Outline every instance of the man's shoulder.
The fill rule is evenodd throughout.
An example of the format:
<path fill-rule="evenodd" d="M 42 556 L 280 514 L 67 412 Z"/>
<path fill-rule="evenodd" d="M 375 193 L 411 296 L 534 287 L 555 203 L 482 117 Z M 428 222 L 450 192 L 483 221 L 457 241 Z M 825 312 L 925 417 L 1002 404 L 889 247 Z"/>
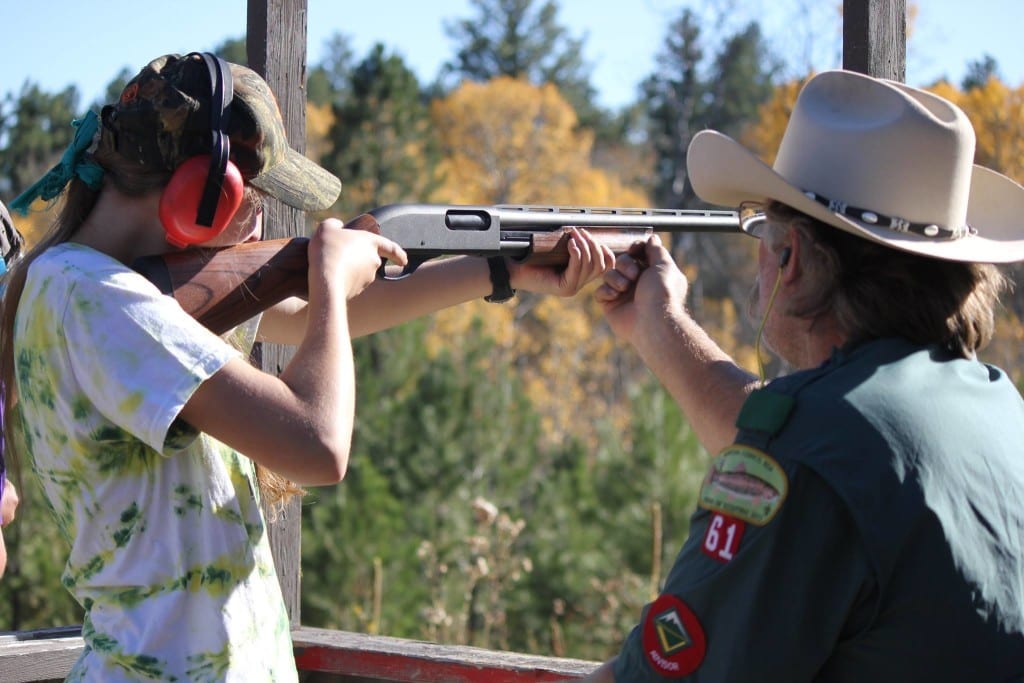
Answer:
<path fill-rule="evenodd" d="M 793 394 L 799 393 L 810 394 L 833 393 L 845 386 L 877 382 L 883 377 L 876 376 L 877 369 L 898 366 L 910 362 L 918 363 L 933 358 L 932 350 L 928 347 L 897 338 L 883 338 L 835 349 L 827 359 L 816 367 L 796 371 L 779 377 L 768 384 L 768 388 L 779 392 Z"/>
<path fill-rule="evenodd" d="M 798 371 L 778 378 L 765 387 L 765 391 L 790 398 L 799 409 L 800 417 L 814 421 L 825 419 L 829 422 L 846 418 L 854 419 L 875 413 L 884 413 L 895 419 L 902 416 L 912 420 L 928 419 L 933 413 L 953 415 L 964 391 L 979 401 L 1019 403 L 1020 397 L 1005 373 L 978 360 L 961 358 L 937 345 L 928 346 L 893 338 L 870 341 L 849 349 L 837 349 L 827 361 L 815 368 Z"/>

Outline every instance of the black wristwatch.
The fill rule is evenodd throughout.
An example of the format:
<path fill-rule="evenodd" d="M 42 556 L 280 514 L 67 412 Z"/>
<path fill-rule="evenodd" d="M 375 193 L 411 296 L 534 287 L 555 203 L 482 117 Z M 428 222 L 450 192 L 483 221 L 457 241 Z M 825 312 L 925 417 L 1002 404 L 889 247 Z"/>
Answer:
<path fill-rule="evenodd" d="M 492 286 L 492 293 L 484 297 L 485 301 L 492 303 L 501 303 L 507 301 L 515 296 L 516 290 L 512 289 L 510 285 L 510 276 L 504 256 L 487 257 L 490 279 Z"/>

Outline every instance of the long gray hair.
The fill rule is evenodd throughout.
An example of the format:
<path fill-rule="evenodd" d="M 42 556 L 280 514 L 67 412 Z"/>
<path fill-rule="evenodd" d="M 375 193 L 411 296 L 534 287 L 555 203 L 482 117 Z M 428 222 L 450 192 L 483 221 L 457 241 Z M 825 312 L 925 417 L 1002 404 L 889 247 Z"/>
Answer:
<path fill-rule="evenodd" d="M 964 358 L 969 358 L 991 341 L 995 325 L 995 310 L 1001 295 L 1010 288 L 1010 282 L 995 265 L 938 260 L 887 247 L 823 223 L 778 202 L 771 202 L 765 208 L 770 224 L 764 235 L 770 249 L 781 237 L 782 229 L 792 226 L 800 241 L 801 265 L 809 281 L 804 296 L 791 301 L 789 314 L 812 320 L 826 314 L 832 315 L 850 342 L 887 337 L 902 337 L 921 345 L 937 344 Z"/>

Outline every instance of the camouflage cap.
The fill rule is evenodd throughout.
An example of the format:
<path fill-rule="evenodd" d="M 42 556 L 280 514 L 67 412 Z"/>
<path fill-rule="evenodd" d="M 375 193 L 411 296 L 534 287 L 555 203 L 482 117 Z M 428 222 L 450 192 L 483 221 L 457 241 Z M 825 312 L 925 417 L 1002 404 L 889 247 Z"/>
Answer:
<path fill-rule="evenodd" d="M 147 166 L 172 170 L 190 157 L 211 152 L 210 124 L 211 88 L 209 72 L 199 54 L 165 55 L 150 62 L 124 87 L 118 102 L 104 107 L 102 117 L 104 127 L 115 135 L 114 146 L 120 155 Z M 234 93 L 227 130 L 231 148 L 230 158 L 238 168 L 246 182 L 299 210 L 322 210 L 332 205 L 340 193 L 342 181 L 289 146 L 277 101 L 266 82 L 255 72 L 241 65 L 230 64 Z"/>

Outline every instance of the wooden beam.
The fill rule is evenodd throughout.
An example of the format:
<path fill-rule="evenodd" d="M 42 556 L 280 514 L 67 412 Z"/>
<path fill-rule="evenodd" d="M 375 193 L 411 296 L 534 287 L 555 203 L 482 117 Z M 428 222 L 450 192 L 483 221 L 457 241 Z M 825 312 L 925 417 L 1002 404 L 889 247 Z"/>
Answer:
<path fill-rule="evenodd" d="M 305 152 L 307 0 L 248 0 L 246 46 L 249 66 L 263 76 L 277 97 L 291 147 L 300 152 Z M 299 498 L 294 498 L 275 521 L 267 523 L 277 572 L 292 627 L 298 626 L 301 618 L 300 611 L 301 510 Z M 299 236 L 305 234 L 305 214 L 278 201 L 267 201 L 265 205 L 264 222 L 264 238 L 271 239 Z M 263 370 L 276 375 L 288 364 L 293 354 L 292 348 L 261 343 L 253 356 Z"/>
<path fill-rule="evenodd" d="M 0 681 L 7 683 L 23 683 L 58 680 L 63 680 L 70 672 L 71 668 L 83 651 L 84 644 L 80 634 L 80 627 L 70 627 L 11 633 L 0 635 Z"/>
<path fill-rule="evenodd" d="M 548 683 L 582 678 L 597 668 L 600 663 L 584 660 L 538 656 L 465 646 L 450 646 L 420 641 L 304 627 L 292 632 L 297 667 L 311 681 L 319 680 L 312 671 L 333 676 L 322 680 L 337 681 L 340 675 L 344 681 L 387 681 L 393 683 L 517 683 Z"/>
<path fill-rule="evenodd" d="M 905 82 L 906 76 L 906 0 L 843 0 L 843 68 L 876 77 Z"/>
<path fill-rule="evenodd" d="M 296 662 L 302 680 L 307 682 L 358 683 L 372 681 L 379 683 L 490 683 L 550 683 L 582 678 L 598 667 L 600 662 L 549 657 L 463 646 L 450 646 L 420 641 L 332 630 L 301 627 L 291 631 Z M 79 626 L 0 634 L 0 680 L 4 683 L 31 683 L 64 679 L 84 648 Z"/>

